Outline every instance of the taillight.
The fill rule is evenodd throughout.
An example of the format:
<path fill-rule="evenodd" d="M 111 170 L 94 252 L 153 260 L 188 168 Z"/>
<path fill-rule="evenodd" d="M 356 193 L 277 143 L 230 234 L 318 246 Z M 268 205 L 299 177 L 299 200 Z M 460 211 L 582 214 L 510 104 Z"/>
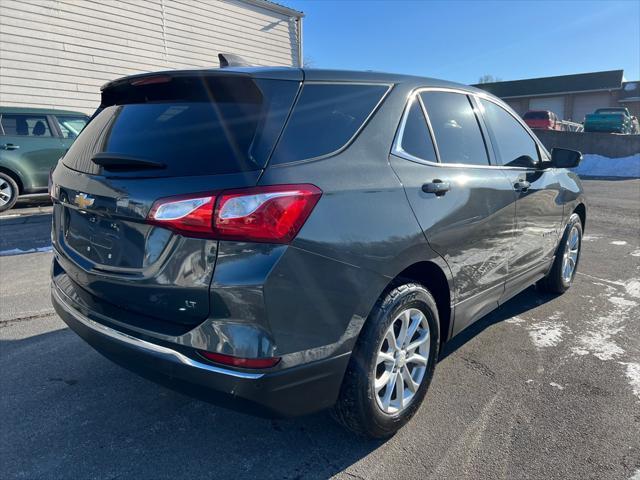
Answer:
<path fill-rule="evenodd" d="M 321 190 L 312 185 L 287 185 L 283 186 L 270 186 L 223 192 L 216 203 L 214 229 L 217 237 L 227 239 L 270 242 L 277 243 L 287 243 L 293 240 L 315 206 L 321 195 Z"/>
<path fill-rule="evenodd" d="M 133 86 L 139 86 L 152 84 L 167 83 L 171 81 L 173 77 L 166 75 L 156 75 L 154 76 L 150 76 L 131 80 L 130 83 Z"/>
<path fill-rule="evenodd" d="M 189 196 L 172 197 L 158 200 L 153 206 L 148 217 L 150 223 L 160 225 L 186 235 L 210 238 L 275 243 L 287 243 L 293 240 L 315 206 L 321 195 L 321 190 L 313 185 L 277 185 L 225 191 L 218 194 L 201 194 Z"/>
<path fill-rule="evenodd" d="M 245 358 L 204 351 L 198 351 L 198 353 L 208 360 L 218 363 L 231 366 L 246 368 L 252 368 L 256 369 L 273 367 L 280 361 L 280 357 L 254 358 Z"/>
<path fill-rule="evenodd" d="M 215 195 L 206 195 L 188 196 L 179 196 L 162 199 L 155 202 L 148 216 L 148 222 L 165 227 L 186 235 L 202 237 L 210 237 L 212 233 L 213 211 Z"/>

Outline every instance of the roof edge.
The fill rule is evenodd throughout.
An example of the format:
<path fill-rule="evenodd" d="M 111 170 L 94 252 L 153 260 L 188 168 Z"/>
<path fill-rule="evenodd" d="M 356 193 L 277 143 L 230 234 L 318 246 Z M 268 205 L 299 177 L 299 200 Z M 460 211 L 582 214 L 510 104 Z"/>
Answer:
<path fill-rule="evenodd" d="M 286 15 L 290 17 L 298 18 L 302 18 L 306 15 L 302 12 L 268 0 L 240 0 L 241 2 L 250 4 Z"/>
<path fill-rule="evenodd" d="M 582 76 L 591 75 L 620 73 L 621 77 L 621 83 L 624 83 L 623 77 L 624 73 L 624 69 L 616 69 L 612 70 L 609 70 L 593 72 L 583 72 L 572 74 L 557 75 L 553 76 L 540 77 L 526 78 L 510 80 L 503 80 L 496 82 L 492 82 L 471 84 L 475 87 L 480 88 L 484 86 L 489 86 L 510 83 L 520 82 L 535 81 L 568 77 Z"/>

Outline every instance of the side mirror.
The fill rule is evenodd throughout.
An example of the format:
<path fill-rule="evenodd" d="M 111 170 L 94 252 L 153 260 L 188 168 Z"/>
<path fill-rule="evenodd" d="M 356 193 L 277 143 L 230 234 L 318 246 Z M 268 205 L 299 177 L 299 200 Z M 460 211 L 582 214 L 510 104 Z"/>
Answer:
<path fill-rule="evenodd" d="M 578 151 L 568 149 L 560 148 L 553 148 L 551 152 L 551 161 L 552 167 L 557 168 L 572 168 L 577 167 L 580 163 L 582 159 L 582 153 Z"/>

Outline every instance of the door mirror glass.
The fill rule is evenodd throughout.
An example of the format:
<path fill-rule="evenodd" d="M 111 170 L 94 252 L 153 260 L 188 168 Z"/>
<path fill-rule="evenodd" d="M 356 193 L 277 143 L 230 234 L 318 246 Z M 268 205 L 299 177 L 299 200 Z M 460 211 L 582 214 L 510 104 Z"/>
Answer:
<path fill-rule="evenodd" d="M 553 148 L 551 154 L 551 163 L 554 168 L 573 168 L 577 167 L 580 163 L 582 159 L 582 153 L 578 151 L 568 149 L 560 148 Z"/>

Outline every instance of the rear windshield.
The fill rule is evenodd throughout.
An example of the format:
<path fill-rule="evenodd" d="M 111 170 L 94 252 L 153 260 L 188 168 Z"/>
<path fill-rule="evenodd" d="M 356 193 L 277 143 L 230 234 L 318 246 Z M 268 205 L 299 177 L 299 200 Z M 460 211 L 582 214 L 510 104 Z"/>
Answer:
<path fill-rule="evenodd" d="M 238 77 L 219 77 L 220 78 L 173 79 L 163 84 L 140 87 L 127 85 L 123 91 L 103 93 L 103 107 L 85 128 L 65 156 L 63 162 L 70 168 L 87 173 L 126 176 L 181 176 L 235 173 L 263 168 L 281 131 L 299 87 L 298 82 L 279 80 L 261 80 Z M 137 170 L 133 168 L 104 172 L 91 160 L 94 155 L 102 152 L 162 163 L 166 168 Z"/>
<path fill-rule="evenodd" d="M 537 112 L 528 112 L 522 117 L 525 119 L 549 119 L 549 112 L 539 111 Z"/>

